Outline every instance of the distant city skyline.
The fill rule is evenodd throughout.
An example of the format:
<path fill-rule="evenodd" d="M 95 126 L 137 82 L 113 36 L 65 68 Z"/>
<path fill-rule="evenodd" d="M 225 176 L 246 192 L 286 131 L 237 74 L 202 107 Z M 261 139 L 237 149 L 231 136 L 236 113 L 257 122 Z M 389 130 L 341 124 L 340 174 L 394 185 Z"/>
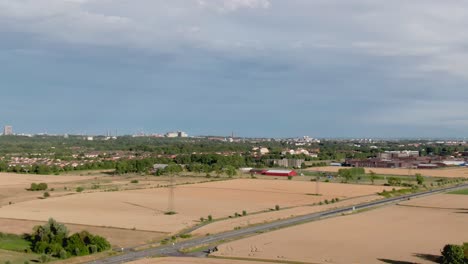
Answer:
<path fill-rule="evenodd" d="M 468 109 L 468 61 L 465 49 L 468 37 L 463 34 L 468 18 L 459 14 L 468 13 L 468 6 L 462 2 L 430 0 L 422 1 L 351 0 L 347 1 L 271 0 L 182 0 L 160 1 L 145 0 L 125 1 L 60 1 L 52 0 L 30 1 L 0 0 L 0 61 L 2 101 L 0 105 L 0 124 L 13 124 L 17 133 L 101 134 L 110 129 L 121 134 L 134 134 L 140 131 L 161 132 L 179 129 L 194 135 L 230 135 L 233 130 L 241 137 L 291 137 L 303 135 L 318 137 L 392 137 L 448 138 L 468 136 L 468 117 L 463 110 Z"/>

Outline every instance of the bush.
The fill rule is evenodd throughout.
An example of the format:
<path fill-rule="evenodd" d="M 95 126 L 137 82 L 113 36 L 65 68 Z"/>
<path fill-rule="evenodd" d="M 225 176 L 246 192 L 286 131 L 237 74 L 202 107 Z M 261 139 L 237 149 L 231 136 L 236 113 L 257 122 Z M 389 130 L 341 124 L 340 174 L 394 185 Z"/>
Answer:
<path fill-rule="evenodd" d="M 62 259 L 66 259 L 68 256 L 67 250 L 66 252 L 63 248 L 59 253 L 59 258 Z"/>
<path fill-rule="evenodd" d="M 51 197 L 50 196 L 49 192 L 45 192 L 43 195 L 44 199 L 45 198 Z"/>
<path fill-rule="evenodd" d="M 394 177 L 390 177 L 389 179 L 388 177 L 388 181 L 387 179 L 389 185 L 392 186 L 397 186 L 401 185 L 401 179 Z"/>
<path fill-rule="evenodd" d="M 50 257 L 47 255 L 46 254 L 42 254 L 39 259 L 39 260 L 41 263 L 45 263 L 50 261 Z"/>
<path fill-rule="evenodd" d="M 77 187 L 76 189 L 76 192 L 80 192 L 84 191 L 84 188 L 80 186 L 81 187 Z"/>
<path fill-rule="evenodd" d="M 212 221 L 213 220 L 212 215 L 208 215 L 208 221 Z"/>
<path fill-rule="evenodd" d="M 292 180 L 292 176 L 287 176 L 288 180 Z"/>
<path fill-rule="evenodd" d="M 275 210 L 278 211 L 280 210 L 280 206 L 279 205 L 275 205 Z"/>
<path fill-rule="evenodd" d="M 35 183 L 31 183 L 30 188 L 27 190 L 32 191 L 40 191 L 47 190 L 48 186 L 46 183 L 38 183 L 40 184 Z"/>
<path fill-rule="evenodd" d="M 137 180 L 132 180 L 131 183 L 136 184 L 140 182 Z"/>
<path fill-rule="evenodd" d="M 419 173 L 414 176 L 416 176 L 416 180 L 418 185 L 422 185 L 424 181 L 424 177 L 420 174 Z"/>
<path fill-rule="evenodd" d="M 247 211 L 245 210 L 243 210 L 242 213 L 243 216 L 246 216 L 247 215 Z"/>
<path fill-rule="evenodd" d="M 463 264 L 465 263 L 464 258 L 464 251 L 462 246 L 449 244 L 445 246 L 444 247 L 442 253 L 442 264 Z"/>

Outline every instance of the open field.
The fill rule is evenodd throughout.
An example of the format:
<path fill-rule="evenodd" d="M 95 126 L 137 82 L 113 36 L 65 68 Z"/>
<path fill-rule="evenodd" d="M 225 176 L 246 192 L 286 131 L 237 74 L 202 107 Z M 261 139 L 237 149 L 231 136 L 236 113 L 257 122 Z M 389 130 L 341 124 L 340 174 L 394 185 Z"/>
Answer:
<path fill-rule="evenodd" d="M 132 174 L 123 176 L 111 175 L 104 171 L 86 171 L 82 172 L 70 172 L 66 174 L 54 176 L 48 175 L 15 174 L 11 173 L 0 173 L 0 206 L 42 198 L 44 191 L 26 191 L 32 183 L 39 183 L 43 182 L 48 184 L 48 191 L 52 197 L 58 197 L 76 193 L 76 189 L 79 187 L 83 188 L 85 192 L 97 192 L 154 188 L 168 185 L 170 181 L 168 176 L 155 177 L 153 176 L 144 176 Z M 175 184 L 188 184 L 209 181 L 204 177 L 176 177 Z"/>
<path fill-rule="evenodd" d="M 214 255 L 246 258 L 251 259 L 265 259 L 285 261 L 299 261 L 315 263 L 431 263 L 439 255 L 443 246 L 448 243 L 459 244 L 468 241 L 468 196 L 443 194 L 416 199 L 403 203 L 403 205 L 423 205 L 428 207 L 419 207 L 395 205 L 355 214 L 310 223 L 262 234 L 221 245 Z M 454 210 L 454 202 L 459 203 L 462 207 Z"/>
<path fill-rule="evenodd" d="M 144 259 L 132 262 L 129 262 L 129 264 L 265 264 L 271 262 L 263 262 L 243 260 L 215 259 L 217 258 L 197 258 L 183 257 L 179 258 L 171 257 L 166 257 L 162 258 L 158 258 Z"/>
<path fill-rule="evenodd" d="M 333 209 L 378 200 L 384 197 L 377 195 L 367 195 L 369 196 L 364 196 L 342 200 L 337 203 L 312 206 L 302 206 L 276 211 L 267 212 L 259 214 L 256 214 L 214 222 L 204 226 L 192 232 L 193 235 L 199 235 L 212 234 L 229 231 L 239 227 L 243 228 L 252 225 L 275 221 L 281 219 L 304 215 Z"/>
<path fill-rule="evenodd" d="M 419 173 L 424 176 L 438 177 L 459 178 L 468 178 L 468 168 L 464 167 L 457 167 L 453 168 L 433 169 L 410 169 L 411 176 L 412 175 Z M 408 176 L 409 170 L 400 168 L 365 168 L 366 173 L 369 173 L 371 170 L 377 174 L 388 175 L 397 175 Z M 335 172 L 337 173 L 339 169 L 348 168 L 346 167 L 342 167 L 329 166 L 325 167 L 319 167 L 309 168 L 305 170 L 307 171 Z"/>
<path fill-rule="evenodd" d="M 337 198 L 343 199 L 374 194 L 390 187 L 360 185 L 325 183 L 320 183 L 320 196 L 310 195 L 315 192 L 315 183 L 283 180 L 260 180 L 236 179 L 238 180 L 223 181 L 176 186 L 175 195 L 175 207 L 176 215 L 165 215 L 168 204 L 168 188 L 162 188 L 109 192 L 93 192 L 32 200 L 0 207 L 0 217 L 5 218 L 44 221 L 51 217 L 61 222 L 102 227 L 110 227 L 172 233 L 191 226 L 197 223 L 199 218 L 211 215 L 215 218 L 224 218 L 236 212 L 240 213 L 244 210 L 251 212 L 256 212 L 272 209 L 277 204 L 282 208 L 307 205 L 328 199 Z"/>

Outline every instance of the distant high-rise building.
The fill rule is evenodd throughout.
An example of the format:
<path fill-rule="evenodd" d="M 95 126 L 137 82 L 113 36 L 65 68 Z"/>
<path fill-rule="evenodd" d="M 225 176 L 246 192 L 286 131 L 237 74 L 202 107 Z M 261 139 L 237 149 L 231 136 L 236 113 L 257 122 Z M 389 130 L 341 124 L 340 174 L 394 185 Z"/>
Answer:
<path fill-rule="evenodd" d="M 4 127 L 4 133 L 2 134 L 7 135 L 13 135 L 13 127 L 8 125 Z"/>

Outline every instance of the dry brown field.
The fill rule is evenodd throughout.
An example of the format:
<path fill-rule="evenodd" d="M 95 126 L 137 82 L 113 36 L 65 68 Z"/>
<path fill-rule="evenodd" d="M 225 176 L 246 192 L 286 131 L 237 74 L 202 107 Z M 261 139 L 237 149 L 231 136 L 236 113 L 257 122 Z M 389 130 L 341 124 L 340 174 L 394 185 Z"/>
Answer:
<path fill-rule="evenodd" d="M 214 258 L 202 258 L 180 257 L 179 258 L 173 257 L 166 257 L 162 258 L 158 258 L 144 259 L 132 262 L 129 262 L 129 264 L 265 264 L 271 262 L 263 262 L 243 260 L 218 259 Z"/>
<path fill-rule="evenodd" d="M 145 231 L 166 232 L 174 233 L 197 223 L 199 218 L 211 215 L 215 218 L 224 218 L 236 212 L 240 213 L 244 210 L 251 212 L 256 212 L 272 209 L 277 203 L 282 208 L 306 205 L 337 197 L 343 199 L 374 194 L 383 190 L 383 186 L 371 186 L 346 184 L 320 183 L 320 192 L 322 196 L 308 195 L 315 192 L 315 183 L 281 180 L 236 179 L 238 180 L 222 181 L 178 186 L 175 190 L 175 207 L 176 215 L 164 215 L 168 205 L 168 188 L 161 188 L 108 192 L 98 192 L 82 193 L 57 197 L 52 197 L 45 199 L 37 199 L 0 207 L 0 218 L 4 218 L 45 221 L 51 217 L 63 223 L 141 230 Z"/>
<path fill-rule="evenodd" d="M 272 221 L 304 215 L 348 206 L 374 201 L 383 198 L 383 196 L 375 195 L 368 195 L 359 197 L 351 198 L 332 204 L 327 204 L 311 206 L 302 206 L 281 210 L 249 215 L 246 216 L 219 221 L 200 227 L 202 228 L 197 229 L 192 232 L 193 235 L 201 235 L 212 234 L 229 231 L 241 227 L 241 228 Z"/>
<path fill-rule="evenodd" d="M 411 176 L 412 175 L 419 173 L 424 176 L 438 177 L 457 178 L 468 178 L 468 168 L 460 167 L 454 168 L 432 169 L 410 169 Z M 377 174 L 390 175 L 397 175 L 408 176 L 409 171 L 408 169 L 394 168 L 365 168 L 366 173 L 369 173 L 371 170 Z M 326 166 L 328 167 L 317 167 L 305 169 L 308 171 L 335 172 L 339 170 L 347 167 Z"/>
<path fill-rule="evenodd" d="M 64 185 L 77 185 L 90 180 L 95 179 L 91 176 L 76 176 L 78 175 L 68 176 L 32 175 L 24 174 L 0 173 L 0 206 L 6 205 L 10 203 L 15 203 L 24 201 L 37 199 L 42 196 L 43 192 L 33 192 L 25 190 L 30 187 L 31 183 L 47 183 L 50 188 L 62 188 L 62 192 L 57 191 L 58 195 L 64 195 L 69 193 L 63 190 Z"/>
<path fill-rule="evenodd" d="M 434 263 L 433 260 L 440 255 L 440 251 L 446 243 L 459 244 L 468 240 L 468 195 L 456 195 L 442 194 L 412 200 L 398 205 L 388 206 L 360 213 L 318 221 L 267 233 L 221 245 L 215 255 L 253 259 L 288 261 L 299 261 L 315 263 Z M 462 204 L 462 208 L 452 209 L 454 203 L 458 205 Z M 404 205 L 424 205 L 428 207 L 412 207 Z"/>

